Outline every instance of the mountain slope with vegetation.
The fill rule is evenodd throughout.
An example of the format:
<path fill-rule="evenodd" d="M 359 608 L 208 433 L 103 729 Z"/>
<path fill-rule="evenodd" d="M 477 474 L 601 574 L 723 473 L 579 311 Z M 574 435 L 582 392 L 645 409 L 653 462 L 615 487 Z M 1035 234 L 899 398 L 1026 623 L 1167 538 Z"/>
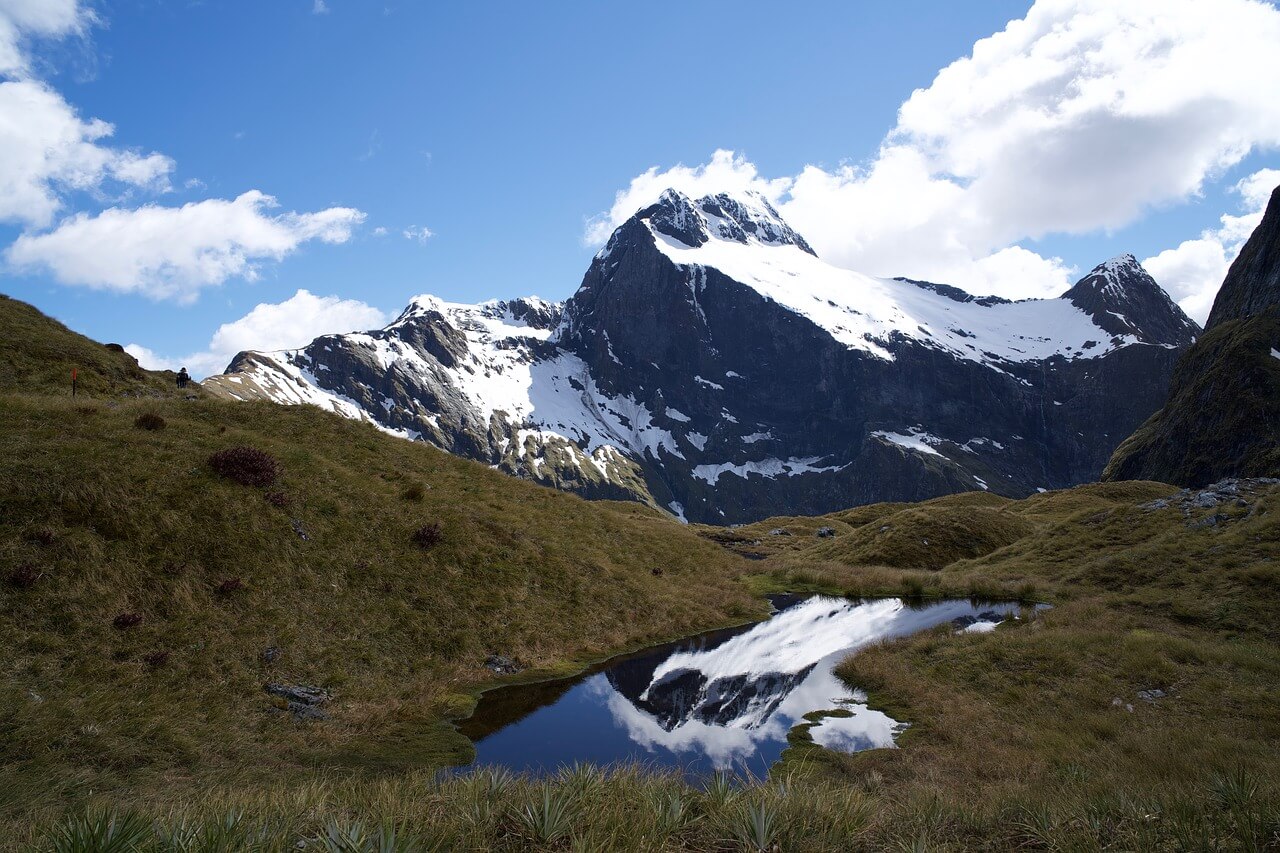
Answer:
<path fill-rule="evenodd" d="M 1198 487 L 1225 476 L 1280 476 L 1280 188 L 1275 189 L 1263 219 L 1231 267 L 1216 298 L 1204 335 L 1180 360 L 1171 379 L 1168 402 L 1117 448 L 1103 474 L 1104 480 L 1155 479 Z"/>
<path fill-rule="evenodd" d="M 30 386 L 0 385 L 0 734 L 0 848 L 94 849 L 181 850 L 271 849 L 594 850 L 1074 849 L 1264 849 L 1280 840 L 1280 609 L 1280 484 L 1240 481 L 1197 493 L 1151 482 L 1106 483 L 1012 500 L 977 491 L 916 504 L 875 504 L 816 518 L 777 518 L 737 529 L 680 525 L 641 504 L 586 502 L 314 408 L 179 397 L 135 399 L 136 387 L 103 385 L 111 390 L 77 401 Z M 841 671 L 878 707 L 911 724 L 897 749 L 843 755 L 816 748 L 801 729 L 769 782 L 693 786 L 670 774 L 573 768 L 550 780 L 517 779 L 500 772 L 438 777 L 437 768 L 468 759 L 471 749 L 448 722 L 469 711 L 477 691 L 504 678 L 534 678 L 645 643 L 764 615 L 763 592 L 783 589 L 857 595 L 957 596 L 1047 602 L 1053 608 L 985 634 L 958 634 L 949 626 L 861 651 Z M 515 677 L 494 674 L 495 654 L 527 669 Z M 158 390 L 169 378 L 144 372 L 139 381 Z"/>

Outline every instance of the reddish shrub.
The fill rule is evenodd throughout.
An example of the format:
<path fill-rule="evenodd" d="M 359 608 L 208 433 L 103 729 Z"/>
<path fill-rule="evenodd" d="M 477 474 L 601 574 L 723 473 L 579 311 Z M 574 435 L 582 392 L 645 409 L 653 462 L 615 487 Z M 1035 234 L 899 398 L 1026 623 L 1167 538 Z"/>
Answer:
<path fill-rule="evenodd" d="M 43 546 L 51 546 L 57 539 L 57 533 L 52 527 L 44 526 L 33 531 L 30 535 L 31 540 Z"/>
<path fill-rule="evenodd" d="M 119 630 L 125 630 L 133 628 L 139 625 L 143 622 L 143 615 L 136 613 L 128 612 L 119 614 L 114 618 L 112 623 L 115 628 Z"/>
<path fill-rule="evenodd" d="M 165 419 L 159 415 L 154 413 L 144 413 L 137 418 L 133 423 L 136 428 L 152 431 L 159 431 L 164 429 L 166 425 Z"/>
<path fill-rule="evenodd" d="M 13 587 L 23 589 L 33 586 L 41 577 L 41 573 L 32 565 L 22 565 L 11 571 L 6 579 L 8 584 Z"/>
<path fill-rule="evenodd" d="M 222 580 L 216 588 L 216 592 L 220 595 L 227 596 L 231 595 L 244 589 L 244 584 L 241 578 L 237 577 L 234 577 Z"/>
<path fill-rule="evenodd" d="M 443 539 L 443 532 L 441 526 L 438 522 L 430 522 L 417 529 L 411 536 L 412 541 L 419 547 L 425 550 L 431 548 L 440 543 Z"/>
<path fill-rule="evenodd" d="M 273 506 L 280 508 L 286 508 L 290 503 L 290 498 L 285 492 L 279 491 L 269 491 L 264 494 L 264 499 Z"/>
<path fill-rule="evenodd" d="M 238 446 L 216 452 L 209 457 L 208 463 L 214 472 L 242 485 L 263 487 L 270 486 L 279 475 L 279 463 L 271 455 L 252 447 Z"/>

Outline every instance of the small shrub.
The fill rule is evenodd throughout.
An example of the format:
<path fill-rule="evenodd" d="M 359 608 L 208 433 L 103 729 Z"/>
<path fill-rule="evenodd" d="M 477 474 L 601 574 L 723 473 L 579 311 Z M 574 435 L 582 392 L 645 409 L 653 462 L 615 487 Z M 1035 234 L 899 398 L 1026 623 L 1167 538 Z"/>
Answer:
<path fill-rule="evenodd" d="M 98 414 L 99 410 L 96 406 L 82 405 L 75 408 L 76 412 L 83 416 L 93 416 Z"/>
<path fill-rule="evenodd" d="M 570 835 L 576 814 L 576 803 L 570 791 L 562 790 L 554 792 L 549 786 L 543 788 L 542 797 L 525 805 L 516 815 L 519 822 L 535 842 L 545 845 L 554 844 Z"/>
<path fill-rule="evenodd" d="M 143 661 L 149 668 L 156 669 L 163 667 L 168 661 L 170 654 L 169 650 L 155 650 L 142 656 Z"/>
<path fill-rule="evenodd" d="M 158 431 L 163 430 L 166 426 L 166 422 L 164 418 L 157 414 L 148 412 L 141 415 L 133 422 L 136 428 L 152 431 Z"/>
<path fill-rule="evenodd" d="M 238 446 L 216 452 L 209 457 L 208 463 L 214 472 L 241 485 L 263 487 L 270 486 L 278 478 L 280 466 L 276 459 L 266 452 L 247 446 Z"/>
<path fill-rule="evenodd" d="M 23 589 L 32 587 L 41 577 L 41 573 L 32 565 L 22 565 L 11 571 L 7 577 L 7 584 L 15 588 Z"/>
<path fill-rule="evenodd" d="M 58 537 L 56 531 L 47 525 L 37 529 L 30 534 L 31 541 L 43 546 L 50 546 L 56 542 Z"/>
<path fill-rule="evenodd" d="M 112 624 L 118 630 L 127 630 L 136 627 L 145 620 L 141 614 L 133 612 L 125 612 L 117 615 L 113 620 Z"/>
<path fill-rule="evenodd" d="M 440 543 L 443 539 L 443 532 L 441 526 L 438 522 L 431 522 L 423 525 L 414 532 L 411 537 L 414 544 L 425 550 L 433 547 Z"/>
<path fill-rule="evenodd" d="M 426 488 L 422 483 L 413 483 L 404 489 L 402 493 L 402 499 L 414 502 L 420 502 L 425 499 Z"/>
<path fill-rule="evenodd" d="M 152 823 L 136 813 L 101 812 L 87 811 L 81 815 L 69 817 L 55 827 L 51 833 L 50 846 L 57 853 L 89 853 L 130 853 L 143 847 L 152 838 Z"/>
<path fill-rule="evenodd" d="M 229 596 L 244 589 L 245 585 L 240 577 L 233 577 L 222 580 L 216 588 L 216 592 L 222 596 Z"/>
<path fill-rule="evenodd" d="M 284 491 L 269 491 L 264 494 L 264 499 L 270 504 L 278 508 L 286 508 L 290 503 L 290 498 Z"/>

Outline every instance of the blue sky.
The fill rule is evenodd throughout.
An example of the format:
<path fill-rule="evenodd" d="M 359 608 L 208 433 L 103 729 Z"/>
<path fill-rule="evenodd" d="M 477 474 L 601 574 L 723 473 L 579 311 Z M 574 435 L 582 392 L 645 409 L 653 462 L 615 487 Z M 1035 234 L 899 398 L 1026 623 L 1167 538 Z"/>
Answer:
<path fill-rule="evenodd" d="M 152 205 L 170 208 L 259 191 L 279 200 L 271 215 L 353 208 L 330 242 L 307 238 L 277 255 L 247 258 L 255 277 L 235 273 L 169 293 L 92 281 L 96 258 L 78 258 L 80 273 L 61 272 L 53 252 L 84 251 L 75 239 L 6 258 L 0 288 L 98 339 L 134 343 L 171 360 L 206 350 L 217 327 L 241 319 L 259 304 L 282 304 L 301 289 L 395 312 L 415 293 L 430 292 L 458 302 L 533 294 L 559 299 L 572 295 L 596 247 L 583 240 L 589 218 L 609 211 L 617 194 L 646 170 L 707 163 L 720 148 L 737 152 L 735 173 L 790 179 L 812 164 L 834 175 L 844 163 L 871 168 L 913 90 L 930 88 L 941 69 L 973 52 L 975 43 L 1028 14 L 1029 2 L 767 3 L 443 3 L 289 0 L 209 3 L 57 0 L 79 15 L 75 27 L 33 29 L 21 46 L 29 62 L 9 80 L 30 79 L 55 92 L 84 120 L 102 119 L 115 127 L 98 145 L 168 158 L 167 173 L 154 181 L 106 181 L 54 188 L 61 207 L 47 224 L 11 218 L 0 226 L 0 245 L 56 230 L 67 216 Z M 1125 250 L 1147 259 L 1219 227 L 1222 214 L 1252 214 L 1236 182 L 1280 164 L 1273 126 L 1247 127 L 1245 150 L 1202 168 L 1203 151 L 1187 154 L 1194 189 L 1134 190 L 1141 213 L 1070 222 L 1075 234 L 1063 234 L 1051 215 L 1034 235 L 1001 226 L 974 238 L 974 257 L 1014 244 L 1058 263 L 1034 268 L 1042 289 Z M 875 246 L 845 246 L 838 235 L 826 237 L 833 259 L 888 267 L 901 244 L 901 267 L 867 269 L 874 274 L 925 273 L 980 289 L 958 263 L 951 278 L 945 257 L 922 263 L 912 242 L 889 234 Z M 1243 84 L 1226 80 L 1211 92 L 1245 113 Z M 840 208 L 820 208 L 795 205 L 795 216 L 841 221 Z M 1242 0 L 1240 27 L 1270 7 Z M 926 144 L 919 120 L 906 131 L 922 150 Z M 1186 35 L 1196 39 L 1197 20 L 1188 12 Z M 959 175 L 959 183 L 980 182 L 984 172 Z M 1177 256 L 1169 276 L 1188 275 Z"/>

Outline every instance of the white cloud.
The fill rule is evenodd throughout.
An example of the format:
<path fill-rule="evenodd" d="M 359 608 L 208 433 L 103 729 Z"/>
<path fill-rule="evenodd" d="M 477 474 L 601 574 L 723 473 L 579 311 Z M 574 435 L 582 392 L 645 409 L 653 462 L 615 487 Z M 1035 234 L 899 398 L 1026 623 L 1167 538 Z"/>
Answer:
<path fill-rule="evenodd" d="M 153 190 L 166 190 L 174 162 L 164 155 L 111 148 L 99 143 L 113 134 L 113 126 L 101 120 L 82 120 L 59 93 L 34 80 L 0 82 L 0 221 L 40 227 L 48 225 L 63 205 L 63 195 L 72 191 L 98 192 L 107 181 Z"/>
<path fill-rule="evenodd" d="M 0 0 L 0 76 L 21 77 L 30 73 L 30 60 L 23 44 L 30 38 L 57 38 L 84 32 L 95 20 L 92 12 L 81 7 L 78 0 Z"/>
<path fill-rule="evenodd" d="M 593 244 L 669 185 L 694 195 L 720 189 L 756 189 L 774 200 L 784 215 L 829 261 L 873 274 L 929 278 L 1007 296 L 1034 296 L 1062 292 L 1070 273 L 1059 260 L 1041 258 L 1016 242 L 1053 233 L 1082 233 L 1127 226 L 1155 206 L 1185 200 L 1256 148 L 1280 146 L 1280 103 L 1266 81 L 1280 79 L 1280 11 L 1258 0 L 1128 0 L 1038 0 L 1024 18 L 974 45 L 971 55 L 948 66 L 902 105 L 897 124 L 870 163 L 827 168 L 808 166 L 797 176 L 765 180 L 745 158 L 721 150 L 704 166 L 645 171 L 618 195 L 612 208 L 587 224 L 586 239 Z"/>
<path fill-rule="evenodd" d="M 435 236 L 435 233 L 427 227 L 412 226 L 403 231 L 403 236 L 407 239 L 416 241 L 420 243 L 425 243 L 431 238 Z"/>
<path fill-rule="evenodd" d="M 314 0 L 312 8 L 312 14 L 317 15 L 324 15 L 328 14 L 330 10 L 325 0 Z"/>
<path fill-rule="evenodd" d="M 1191 317 L 1203 324 L 1207 318 L 1218 289 L 1232 263 L 1250 235 L 1260 222 L 1271 193 L 1280 183 L 1280 170 L 1264 169 L 1252 174 L 1235 185 L 1234 190 L 1241 195 L 1243 213 L 1239 215 L 1223 214 L 1220 227 L 1203 231 L 1199 238 L 1186 241 L 1141 262 Z"/>
<path fill-rule="evenodd" d="M 201 377 L 221 372 L 238 352 L 250 349 L 268 351 L 303 347 L 319 335 L 381 328 L 392 319 L 379 309 L 357 300 L 342 299 L 336 296 L 316 296 L 301 288 L 291 298 L 279 303 L 262 303 L 238 320 L 219 326 L 206 349 L 183 357 L 168 358 L 138 344 L 130 344 L 124 348 L 148 369 L 177 369 L 184 365 L 194 376 Z"/>
<path fill-rule="evenodd" d="M 276 204 L 275 199 L 253 189 L 232 200 L 210 199 L 177 207 L 145 206 L 135 209 L 110 208 L 95 215 L 81 213 L 64 220 L 52 232 L 22 235 L 6 252 L 7 262 L 16 269 L 46 269 L 61 283 L 115 291 L 141 293 L 156 299 L 194 300 L 202 288 L 217 285 L 231 277 L 256 278 L 258 262 L 282 259 L 304 242 L 317 239 L 326 243 L 343 243 L 366 215 L 352 208 L 334 207 L 312 213 L 268 213 Z"/>
<path fill-rule="evenodd" d="M 388 234 L 388 229 L 383 226 L 378 226 L 373 228 L 372 232 L 374 236 L 383 237 Z"/>

